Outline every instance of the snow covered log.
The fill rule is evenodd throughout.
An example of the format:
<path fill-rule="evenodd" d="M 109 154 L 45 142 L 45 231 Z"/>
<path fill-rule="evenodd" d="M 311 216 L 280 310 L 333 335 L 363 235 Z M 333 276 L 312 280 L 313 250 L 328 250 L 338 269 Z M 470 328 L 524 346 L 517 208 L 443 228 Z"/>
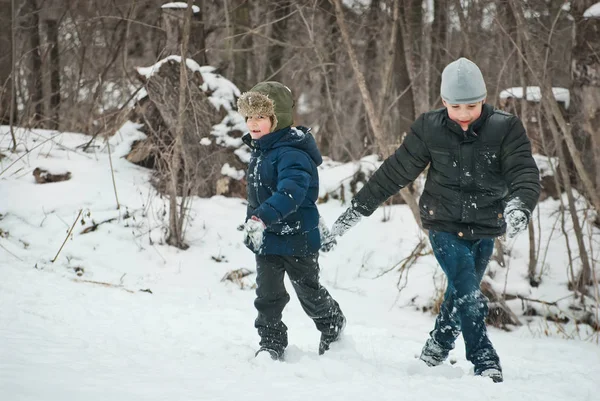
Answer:
<path fill-rule="evenodd" d="M 228 81 L 216 74 L 213 67 L 201 67 L 189 58 L 186 63 L 188 70 L 188 97 L 187 106 L 184 112 L 183 161 L 183 168 L 179 175 L 182 181 L 186 180 L 185 193 L 205 197 L 219 195 L 245 197 L 245 173 L 246 165 L 244 152 L 240 150 L 244 121 L 233 109 L 239 90 Z M 178 116 L 180 57 L 171 56 L 148 68 L 138 68 L 139 79 L 143 82 L 147 96 L 142 96 L 135 106 L 132 117 L 135 121 L 144 125 L 143 132 L 147 135 L 147 139 L 135 143 L 126 158 L 131 162 L 157 170 L 154 183 L 159 191 L 164 191 L 168 178 L 168 167 L 166 163 L 172 148 Z M 179 191 L 184 190 L 181 185 Z"/>
<path fill-rule="evenodd" d="M 41 184 L 58 182 L 70 180 L 71 178 L 71 172 L 67 171 L 50 171 L 44 168 L 36 167 L 32 173 L 35 179 L 36 183 Z"/>

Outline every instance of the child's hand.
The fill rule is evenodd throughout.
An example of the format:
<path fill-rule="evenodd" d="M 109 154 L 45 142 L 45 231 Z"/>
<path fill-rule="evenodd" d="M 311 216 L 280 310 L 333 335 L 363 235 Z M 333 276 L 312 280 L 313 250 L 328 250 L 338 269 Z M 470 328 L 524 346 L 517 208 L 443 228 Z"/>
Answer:
<path fill-rule="evenodd" d="M 252 216 L 244 225 L 245 238 L 245 242 L 250 242 L 253 246 L 254 250 L 258 251 L 261 247 L 263 242 L 263 237 L 264 231 L 266 227 L 264 223 L 258 217 Z"/>
<path fill-rule="evenodd" d="M 320 234 L 321 242 L 321 246 L 320 250 L 324 252 L 328 252 L 332 250 L 335 245 L 337 245 L 337 242 L 335 238 L 331 233 L 326 223 L 323 218 L 319 215 L 319 222 L 318 227 Z"/>
<path fill-rule="evenodd" d="M 329 234 L 330 235 L 322 236 L 321 239 L 321 246 L 320 250 L 324 252 L 328 252 L 332 250 L 337 244 L 337 240 L 336 239 L 333 235 Z"/>
<path fill-rule="evenodd" d="M 339 236 L 343 236 L 347 230 L 354 226 L 361 220 L 362 216 L 358 211 L 351 206 L 337 219 L 332 228 L 331 233 L 333 237 Z"/>
<path fill-rule="evenodd" d="M 527 216 L 522 210 L 515 209 L 508 212 L 505 217 L 507 225 L 507 237 L 511 238 L 515 237 L 519 233 L 523 231 L 527 228 L 528 220 Z"/>

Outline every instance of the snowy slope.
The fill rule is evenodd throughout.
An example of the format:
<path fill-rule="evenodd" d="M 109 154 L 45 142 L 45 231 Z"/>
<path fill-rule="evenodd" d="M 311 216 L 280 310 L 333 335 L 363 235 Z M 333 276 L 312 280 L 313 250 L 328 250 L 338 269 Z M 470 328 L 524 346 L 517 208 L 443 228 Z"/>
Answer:
<path fill-rule="evenodd" d="M 407 207 L 397 205 L 388 210 L 392 220 L 382 223 L 383 208 L 343 237 L 337 249 L 321 257 L 322 279 L 349 319 L 344 339 L 322 358 L 316 355 L 319 335 L 293 295 L 283 316 L 291 337 L 285 363 L 253 359 L 258 340 L 253 324 L 253 275 L 243 279 L 247 289 L 221 279 L 229 271 L 240 268 L 254 270 L 253 255 L 242 245 L 242 233 L 236 229 L 245 216 L 244 200 L 219 197 L 193 200 L 191 221 L 186 234 L 190 248 L 184 252 L 162 244 L 166 202 L 148 185 L 149 171 L 122 160 L 132 141 L 142 135 L 130 124 L 110 140 L 120 210 L 116 206 L 107 147 L 99 141 L 94 153 L 82 153 L 75 148 L 90 138 L 76 134 L 56 134 L 48 131 L 16 132 L 20 142 L 18 154 L 7 152 L 10 136 L 2 126 L 0 150 L 5 156 L 0 164 L 0 400 L 309 400 L 430 400 L 598 400 L 600 370 L 598 335 L 572 325 L 559 326 L 538 320 L 509 333 L 490 327 L 490 335 L 502 360 L 506 382 L 499 384 L 473 376 L 460 341 L 451 355 L 458 363 L 429 369 L 415 359 L 433 325 L 433 316 L 417 309 L 430 304 L 434 288 L 443 284 L 441 274 L 432 255 L 421 257 L 409 271 L 408 286 L 399 294 L 397 290 L 398 271 L 392 271 L 376 278 L 412 252 L 420 234 Z M 533 290 L 525 285 L 528 245 L 525 235 L 510 243 L 512 254 L 508 269 L 492 264 L 492 285 L 551 302 L 567 295 L 564 241 L 554 232 L 541 287 Z M 36 167 L 73 173 L 70 181 L 36 185 L 31 172 Z M 325 188 L 349 174 L 347 165 L 321 171 Z M 557 202 L 549 201 L 539 207 L 544 227 L 554 224 Z M 319 208 L 330 224 L 345 208 L 332 200 Z M 82 216 L 55 262 L 51 263 L 81 209 Z M 544 245 L 551 229 L 544 228 Z M 82 233 L 105 220 L 94 231 Z M 518 313 L 520 301 L 512 305 Z M 25 145 L 32 152 L 24 156 Z"/>

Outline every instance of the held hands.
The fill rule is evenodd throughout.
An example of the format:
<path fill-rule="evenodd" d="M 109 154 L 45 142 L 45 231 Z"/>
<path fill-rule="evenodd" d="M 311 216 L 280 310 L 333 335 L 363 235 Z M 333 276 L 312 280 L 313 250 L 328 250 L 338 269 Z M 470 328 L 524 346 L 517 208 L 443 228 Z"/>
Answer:
<path fill-rule="evenodd" d="M 354 226 L 361 220 L 362 216 L 358 211 L 351 206 L 341 215 L 339 217 L 334 224 L 331 231 L 332 236 L 336 237 L 339 236 L 343 236 L 348 230 Z"/>
<path fill-rule="evenodd" d="M 319 217 L 319 226 L 318 226 L 320 234 L 321 240 L 321 246 L 320 250 L 324 252 L 328 252 L 332 250 L 337 244 L 336 238 L 332 235 L 330 231 L 322 217 Z"/>
<path fill-rule="evenodd" d="M 527 228 L 528 223 L 528 219 L 526 214 L 522 210 L 514 209 L 508 212 L 507 212 L 505 217 L 507 225 L 507 235 L 509 239 L 514 237 Z"/>
<path fill-rule="evenodd" d="M 337 244 L 336 238 L 344 235 L 346 231 L 355 225 L 361 220 L 362 216 L 358 211 L 351 206 L 341 215 L 338 218 L 334 224 L 330 233 L 325 225 L 325 230 L 321 230 L 321 223 L 320 221 L 321 239 L 321 251 L 328 252 Z"/>
<path fill-rule="evenodd" d="M 263 237 L 264 231 L 266 227 L 264 223 L 257 216 L 253 216 L 244 224 L 245 242 L 250 243 L 253 245 L 254 250 L 257 250 L 261 248 L 263 241 Z"/>

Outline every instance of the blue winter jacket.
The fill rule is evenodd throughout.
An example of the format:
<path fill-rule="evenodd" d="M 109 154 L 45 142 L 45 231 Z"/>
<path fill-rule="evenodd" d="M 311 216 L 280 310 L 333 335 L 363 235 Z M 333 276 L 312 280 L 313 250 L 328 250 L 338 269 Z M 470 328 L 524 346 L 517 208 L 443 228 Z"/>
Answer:
<path fill-rule="evenodd" d="M 252 150 L 247 177 L 247 189 L 248 203 L 246 220 L 255 215 L 262 220 L 266 226 L 261 249 L 255 249 L 248 240 L 245 245 L 255 253 L 263 255 L 267 254 L 301 256 L 317 253 L 320 247 L 320 236 L 318 226 L 319 215 L 316 205 L 318 196 L 319 182 L 317 166 L 322 163 L 322 158 L 309 128 L 300 127 L 288 127 L 271 133 L 257 140 L 253 140 L 247 132 L 242 139 Z"/>

